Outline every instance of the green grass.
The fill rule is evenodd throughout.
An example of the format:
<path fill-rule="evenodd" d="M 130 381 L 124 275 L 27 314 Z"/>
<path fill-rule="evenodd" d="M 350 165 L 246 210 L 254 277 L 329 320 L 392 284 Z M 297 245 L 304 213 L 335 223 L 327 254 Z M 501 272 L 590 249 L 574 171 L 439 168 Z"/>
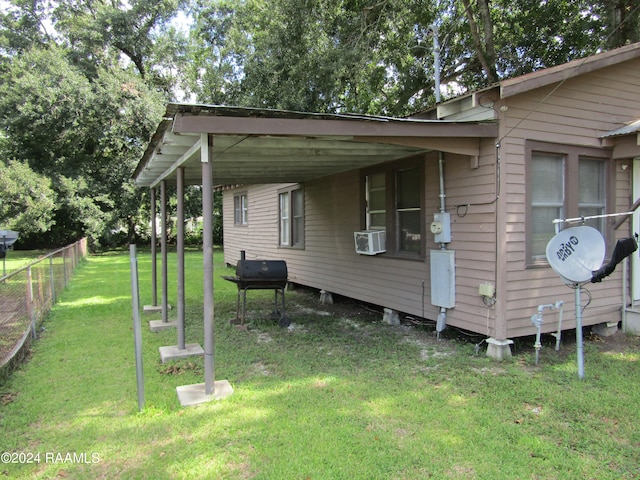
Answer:
<path fill-rule="evenodd" d="M 189 408 L 179 406 L 175 387 L 203 381 L 203 359 L 193 358 L 163 365 L 159 362 L 158 346 L 176 344 L 175 330 L 153 334 L 145 326 L 149 317 L 143 316 L 143 332 L 146 408 L 139 414 L 137 407 L 128 254 L 93 256 L 82 264 L 49 317 L 28 361 L 0 390 L 0 452 L 41 455 L 38 465 L 0 464 L 0 474 L 9 478 L 244 479 L 630 479 L 640 478 L 640 357 L 639 342 L 631 338 L 628 350 L 605 353 L 597 343 L 585 343 L 585 380 L 577 379 L 575 345 L 565 345 L 560 355 L 546 346 L 536 367 L 531 348 L 519 348 L 513 361 L 496 363 L 475 352 L 473 346 L 450 339 L 437 342 L 431 329 L 420 327 L 390 327 L 380 323 L 381 316 L 346 304 L 318 306 L 317 295 L 301 289 L 286 294 L 293 327 L 283 330 L 267 319 L 272 303 L 272 292 L 249 292 L 249 331 L 240 331 L 227 324 L 235 312 L 236 287 L 219 276 L 233 271 L 224 268 L 220 252 L 216 253 L 216 379 L 228 379 L 236 391 L 227 399 Z M 202 343 L 202 281 L 201 254 L 187 253 L 187 342 Z M 151 303 L 148 254 L 139 255 L 141 302 Z M 170 298 L 175 298 L 175 286 L 170 281 Z"/>
<path fill-rule="evenodd" d="M 33 262 L 39 258 L 46 255 L 51 252 L 41 250 L 9 250 L 6 255 L 5 259 L 0 259 L 0 274 L 2 274 L 4 268 L 7 274 L 26 266 L 30 263 Z"/>

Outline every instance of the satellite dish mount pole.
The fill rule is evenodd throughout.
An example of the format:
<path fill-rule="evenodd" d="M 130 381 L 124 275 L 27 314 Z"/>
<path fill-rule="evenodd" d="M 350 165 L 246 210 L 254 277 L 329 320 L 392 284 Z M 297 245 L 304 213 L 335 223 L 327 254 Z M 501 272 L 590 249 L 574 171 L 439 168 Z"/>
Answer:
<path fill-rule="evenodd" d="M 584 353 L 583 344 L 582 321 L 581 296 L 581 285 L 576 283 L 574 287 L 575 293 L 575 307 L 576 329 L 576 347 L 577 359 L 578 377 L 583 380 L 584 377 Z"/>

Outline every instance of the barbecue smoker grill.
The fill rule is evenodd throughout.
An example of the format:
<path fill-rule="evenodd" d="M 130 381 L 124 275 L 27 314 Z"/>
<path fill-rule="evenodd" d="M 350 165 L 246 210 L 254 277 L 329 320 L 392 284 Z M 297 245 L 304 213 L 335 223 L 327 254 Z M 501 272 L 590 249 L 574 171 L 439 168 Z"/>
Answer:
<path fill-rule="evenodd" d="M 245 251 L 241 251 L 241 260 L 237 261 L 235 277 L 225 276 L 221 277 L 236 284 L 238 288 L 236 310 L 236 318 L 229 322 L 236 325 L 240 328 L 245 328 L 244 323 L 246 316 L 246 298 L 247 290 L 275 290 L 275 309 L 271 315 L 278 319 L 279 327 L 287 327 L 291 324 L 285 312 L 285 291 L 288 274 L 286 262 L 282 260 L 245 260 Z M 282 306 L 282 313 L 278 309 L 279 297 L 280 295 Z M 241 295 L 242 297 L 242 309 L 240 303 Z"/>

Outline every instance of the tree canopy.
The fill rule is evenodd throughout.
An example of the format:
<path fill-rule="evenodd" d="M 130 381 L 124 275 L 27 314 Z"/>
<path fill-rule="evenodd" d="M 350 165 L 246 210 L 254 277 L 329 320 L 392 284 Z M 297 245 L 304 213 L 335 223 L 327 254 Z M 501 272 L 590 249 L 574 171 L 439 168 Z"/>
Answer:
<path fill-rule="evenodd" d="M 435 101 L 433 34 L 438 34 L 442 87 L 446 96 L 488 85 L 498 81 L 640 40 L 639 6 L 635 0 L 599 1 L 575 0 L 409 0 L 284 0 L 280 1 L 252 0 L 211 2 L 200 6 L 191 35 L 189 67 L 186 71 L 188 84 L 199 100 L 206 102 L 318 111 L 350 111 L 375 114 L 404 115 L 432 106 Z"/>
<path fill-rule="evenodd" d="M 20 230 L 25 242 L 58 245 L 88 234 L 96 245 L 107 245 L 118 231 L 131 240 L 145 233 L 147 193 L 132 186 L 130 176 L 162 114 L 165 102 L 186 99 L 204 103 L 323 112 L 348 112 L 402 116 L 434 106 L 437 87 L 445 98 L 512 77 L 640 40 L 640 5 L 634 0 L 130 0 L 16 0 L 5 2 L 0 17 L 0 227 Z M 434 36 L 439 50 L 441 86 L 434 85 Z M 189 191 L 195 201 L 201 193 L 195 187 Z"/>

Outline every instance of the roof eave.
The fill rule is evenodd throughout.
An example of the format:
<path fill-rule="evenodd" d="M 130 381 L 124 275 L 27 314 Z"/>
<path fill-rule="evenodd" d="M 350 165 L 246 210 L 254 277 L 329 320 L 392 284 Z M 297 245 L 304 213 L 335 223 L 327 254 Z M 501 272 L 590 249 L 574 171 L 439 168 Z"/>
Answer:
<path fill-rule="evenodd" d="M 548 68 L 502 81 L 500 85 L 501 98 L 508 98 L 538 88 L 546 86 L 617 64 L 640 57 L 640 42 L 629 45 L 581 59 L 577 59 L 564 64 Z"/>

